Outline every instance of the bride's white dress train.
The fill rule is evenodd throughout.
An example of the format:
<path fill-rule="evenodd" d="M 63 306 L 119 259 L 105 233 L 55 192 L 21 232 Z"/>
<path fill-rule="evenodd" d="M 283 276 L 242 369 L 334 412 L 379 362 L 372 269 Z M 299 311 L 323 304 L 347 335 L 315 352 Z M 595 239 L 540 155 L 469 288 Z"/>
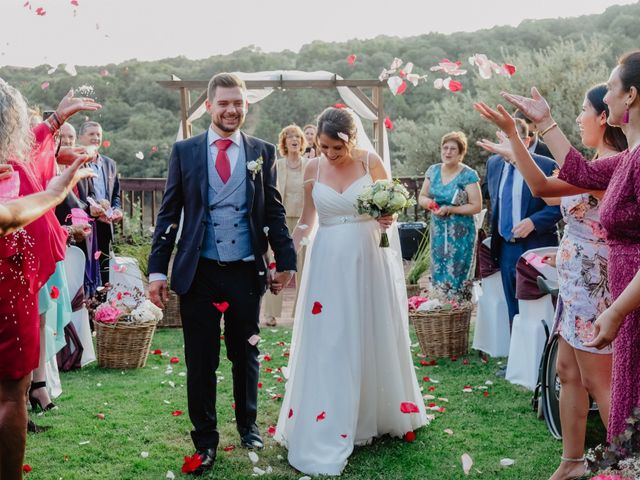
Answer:
<path fill-rule="evenodd" d="M 424 404 L 413 367 L 408 330 L 405 284 L 402 270 L 394 266 L 396 252 L 389 248 L 379 248 L 380 233 L 378 223 L 370 217 L 358 215 L 355 205 L 357 196 L 364 185 L 373 183 L 368 172 L 341 194 L 316 179 L 313 189 L 313 198 L 318 213 L 319 227 L 309 252 L 296 311 L 289 365 L 285 372 L 288 379 L 274 439 L 288 448 L 288 460 L 293 467 L 307 474 L 340 475 L 355 445 L 368 444 L 373 438 L 386 434 L 399 437 L 427 423 Z M 403 414 L 399 406 L 404 402 L 411 402 L 418 406 L 419 413 Z"/>

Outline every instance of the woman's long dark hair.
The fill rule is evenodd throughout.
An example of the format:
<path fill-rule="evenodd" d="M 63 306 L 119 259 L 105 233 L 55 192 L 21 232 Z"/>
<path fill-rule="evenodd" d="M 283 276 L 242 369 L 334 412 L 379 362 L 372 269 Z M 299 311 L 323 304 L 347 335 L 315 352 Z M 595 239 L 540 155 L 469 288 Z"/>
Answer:
<path fill-rule="evenodd" d="M 604 143 L 619 152 L 627 149 L 628 147 L 627 139 L 621 128 L 612 126 L 607 124 L 604 134 Z M 587 92 L 586 97 L 598 115 L 605 111 L 607 118 L 609 115 L 609 109 L 607 104 L 603 101 L 604 97 L 607 92 L 606 84 L 600 84 L 592 88 Z"/>

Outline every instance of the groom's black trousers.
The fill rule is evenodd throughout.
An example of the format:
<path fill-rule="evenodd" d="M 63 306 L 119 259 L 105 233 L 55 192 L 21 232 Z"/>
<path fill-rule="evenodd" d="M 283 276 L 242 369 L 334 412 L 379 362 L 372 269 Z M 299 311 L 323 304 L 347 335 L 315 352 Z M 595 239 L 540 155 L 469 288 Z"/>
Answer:
<path fill-rule="evenodd" d="M 222 313 L 212 304 L 228 302 L 229 306 L 224 315 L 224 339 L 227 350 L 227 356 L 232 363 L 235 415 L 238 428 L 242 429 L 255 423 L 257 412 L 257 388 L 259 372 L 258 348 L 249 344 L 248 338 L 259 333 L 260 294 L 254 262 L 233 262 L 227 263 L 201 258 L 190 290 L 179 298 L 183 329 L 187 370 L 187 389 L 189 416 L 194 427 L 191 436 L 197 450 L 217 447 L 219 440 L 216 411 L 216 371 L 219 365 L 221 328 L 220 323 Z M 222 408 L 232 408 L 232 405 L 223 405 Z"/>

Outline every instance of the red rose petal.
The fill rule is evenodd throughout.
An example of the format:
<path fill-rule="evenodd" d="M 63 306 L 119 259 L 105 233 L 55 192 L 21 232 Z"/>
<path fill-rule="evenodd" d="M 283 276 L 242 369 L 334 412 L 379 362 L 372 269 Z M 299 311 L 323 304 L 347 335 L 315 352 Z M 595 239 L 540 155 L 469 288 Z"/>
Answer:
<path fill-rule="evenodd" d="M 269 435 L 273 437 L 275 435 L 276 431 L 276 426 L 274 425 L 269 425 L 267 432 Z"/>
<path fill-rule="evenodd" d="M 409 443 L 411 443 L 415 441 L 416 437 L 415 433 L 412 431 L 405 433 L 405 440 Z"/>
<path fill-rule="evenodd" d="M 109 75 L 109 71 L 106 69 L 101 69 L 99 73 L 101 77 L 105 77 Z"/>
<path fill-rule="evenodd" d="M 161 355 L 162 353 L 163 352 L 159 349 L 154 349 L 152 353 L 155 355 Z"/>
<path fill-rule="evenodd" d="M 269 262 L 268 269 L 271 270 L 275 270 L 276 268 L 276 264 L 275 262 L 271 262 L 270 264 Z"/>
<path fill-rule="evenodd" d="M 340 434 L 341 437 L 345 439 L 349 436 L 346 434 Z"/>
<path fill-rule="evenodd" d="M 175 364 L 179 363 L 179 358 L 177 357 L 171 357 L 170 362 L 171 364 Z"/>
<path fill-rule="evenodd" d="M 46 81 L 43 81 L 41 84 L 41 88 L 42 90 L 46 90 L 50 85 L 50 82 Z"/>
<path fill-rule="evenodd" d="M 430 391 L 431 392 L 436 390 L 436 387 L 434 386 L 430 386 L 429 388 L 428 386 L 428 391 Z"/>
<path fill-rule="evenodd" d="M 212 303 L 214 307 L 216 307 L 221 313 L 225 313 L 225 312 L 229 307 L 229 303 L 225 301 L 223 302 L 218 303 L 214 302 Z"/>
<path fill-rule="evenodd" d="M 118 301 L 122 300 L 123 296 L 122 292 L 118 292 L 116 296 L 117 300 L 120 300 Z"/>
<path fill-rule="evenodd" d="M 230 446 L 226 446 L 222 449 L 226 452 L 230 452 L 236 449 L 234 445 L 228 445 Z"/>
<path fill-rule="evenodd" d="M 277 380 L 277 382 L 282 382 L 284 381 L 282 377 L 278 377 Z"/>
<path fill-rule="evenodd" d="M 103 253 L 99 250 L 97 250 L 94 254 L 94 256 L 93 254 L 95 260 L 99 260 L 99 259 L 102 254 Z"/>
<path fill-rule="evenodd" d="M 42 16 L 46 15 L 46 10 L 42 7 L 38 7 L 35 11 L 38 16 Z"/>
<path fill-rule="evenodd" d="M 293 415 L 293 410 L 291 409 L 289 409 L 288 418 L 291 418 Z"/>
<path fill-rule="evenodd" d="M 486 389 L 483 393 L 484 396 L 487 397 L 489 396 L 489 393 Z"/>
<path fill-rule="evenodd" d="M 427 406 L 430 408 L 434 408 L 433 407 L 437 406 L 437 404 L 432 402 L 433 403 L 429 403 Z"/>
<path fill-rule="evenodd" d="M 259 381 L 257 385 L 258 389 L 262 389 L 263 385 L 261 382 L 260 383 Z"/>
<path fill-rule="evenodd" d="M 109 148 L 111 146 L 111 142 L 109 140 L 105 140 L 102 142 L 102 146 L 105 148 Z"/>
<path fill-rule="evenodd" d="M 465 365 L 469 365 L 469 360 L 465 358 L 463 361 L 464 366 Z"/>
<path fill-rule="evenodd" d="M 393 123 L 389 117 L 387 115 L 384 120 L 384 124 L 387 129 L 392 130 L 394 127 Z"/>
<path fill-rule="evenodd" d="M 326 413 L 327 412 L 323 411 L 321 413 L 316 416 L 316 422 L 318 422 L 326 419 Z"/>
<path fill-rule="evenodd" d="M 415 403 L 411 402 L 402 402 L 400 405 L 400 411 L 403 413 L 419 413 L 419 411 L 418 407 Z"/>
<path fill-rule="evenodd" d="M 59 294 L 59 290 L 55 285 L 51 287 L 50 296 L 52 299 L 56 299 L 59 298 L 60 292 Z"/>
<path fill-rule="evenodd" d="M 22 469 L 24 473 L 28 473 L 32 471 L 32 467 L 28 464 L 24 464 Z"/>
<path fill-rule="evenodd" d="M 202 460 L 199 454 L 195 453 L 192 457 L 184 456 L 184 462 L 181 469 L 182 473 L 193 473 L 196 469 L 202 465 Z"/>
<path fill-rule="evenodd" d="M 264 362 L 265 361 L 271 361 L 272 359 L 272 357 L 267 354 L 263 357 Z"/>
<path fill-rule="evenodd" d="M 451 361 L 455 362 L 456 360 L 457 362 L 458 357 L 454 355 L 455 356 L 452 356 L 450 357 Z"/>
<path fill-rule="evenodd" d="M 357 56 L 354 54 L 352 54 L 347 57 L 347 63 L 350 65 L 354 65 L 356 61 Z"/>
<path fill-rule="evenodd" d="M 319 302 L 315 301 L 312 308 L 312 314 L 315 315 L 316 315 L 322 312 L 322 308 L 323 308 L 322 304 Z"/>
<path fill-rule="evenodd" d="M 503 69 L 510 75 L 508 76 L 513 76 L 516 72 L 516 68 L 514 65 L 505 63 L 505 64 L 502 65 Z"/>
<path fill-rule="evenodd" d="M 336 103 L 334 106 L 334 108 L 343 109 L 348 107 L 344 104 L 340 103 Z"/>
<path fill-rule="evenodd" d="M 273 369 L 271 368 L 265 368 L 265 372 L 268 373 L 272 373 L 273 371 Z"/>
<path fill-rule="evenodd" d="M 424 378 L 423 376 L 423 381 L 426 382 L 430 382 L 430 377 L 426 376 Z"/>
<path fill-rule="evenodd" d="M 176 410 L 172 412 L 171 415 L 175 417 L 181 416 L 184 413 L 180 410 Z"/>
<path fill-rule="evenodd" d="M 446 411 L 445 407 L 439 407 L 438 412 L 443 413 Z"/>
<path fill-rule="evenodd" d="M 462 90 L 462 84 L 459 82 L 455 80 L 451 80 L 449 83 L 449 90 L 452 92 L 457 92 Z"/>
<path fill-rule="evenodd" d="M 406 91 L 407 85 L 405 81 L 403 81 L 401 85 L 398 88 L 396 94 L 398 95 L 402 94 Z"/>
<path fill-rule="evenodd" d="M 236 404 L 234 403 L 233 402 L 231 406 L 234 411 L 236 408 Z"/>
<path fill-rule="evenodd" d="M 70 2 L 72 6 L 78 7 L 79 5 L 78 0 L 71 0 Z"/>

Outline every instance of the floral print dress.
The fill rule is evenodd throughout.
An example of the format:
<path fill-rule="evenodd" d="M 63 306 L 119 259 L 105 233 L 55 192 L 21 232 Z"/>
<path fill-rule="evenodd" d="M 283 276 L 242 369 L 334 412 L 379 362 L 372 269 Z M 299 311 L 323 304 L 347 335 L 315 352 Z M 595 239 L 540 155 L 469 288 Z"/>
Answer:
<path fill-rule="evenodd" d="M 574 348 L 593 353 L 611 353 L 610 347 L 601 350 L 585 347 L 583 343 L 591 340 L 593 336 L 593 323 L 597 318 L 611 303 L 611 296 L 609 291 L 607 270 L 608 262 L 608 249 L 605 232 L 600 224 L 598 200 L 589 193 L 562 198 L 561 209 L 566 225 L 556 261 L 559 281 L 559 303 L 556 312 L 556 319 L 560 335 Z"/>
<path fill-rule="evenodd" d="M 460 215 L 452 214 L 447 217 L 431 216 L 431 223 L 430 232 L 431 238 L 432 282 L 434 286 L 441 288 L 459 290 L 465 281 L 471 277 L 474 250 L 477 234 L 473 215 Z M 426 177 L 430 182 L 429 195 L 440 206 L 448 206 L 462 204 L 455 198 L 465 198 L 464 192 L 467 185 L 478 182 L 479 177 L 476 171 L 465 165 L 459 174 L 446 184 L 442 183 L 441 164 L 430 166 L 426 173 Z"/>

